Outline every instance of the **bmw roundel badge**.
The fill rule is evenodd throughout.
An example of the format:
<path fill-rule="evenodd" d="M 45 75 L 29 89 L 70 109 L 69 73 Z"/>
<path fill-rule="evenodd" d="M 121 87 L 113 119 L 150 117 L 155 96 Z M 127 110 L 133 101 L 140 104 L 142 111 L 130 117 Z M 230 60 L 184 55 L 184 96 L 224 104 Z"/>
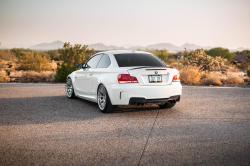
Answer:
<path fill-rule="evenodd" d="M 158 71 L 155 71 L 155 74 L 158 74 Z"/>

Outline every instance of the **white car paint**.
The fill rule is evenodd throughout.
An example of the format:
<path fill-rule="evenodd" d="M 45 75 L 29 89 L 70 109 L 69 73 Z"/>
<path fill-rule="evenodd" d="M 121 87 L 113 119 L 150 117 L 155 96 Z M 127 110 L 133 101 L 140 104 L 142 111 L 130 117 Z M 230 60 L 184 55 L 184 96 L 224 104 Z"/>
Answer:
<path fill-rule="evenodd" d="M 131 97 L 142 97 L 146 99 L 153 99 L 168 98 L 177 95 L 181 95 L 182 89 L 180 82 L 172 82 L 173 76 L 177 75 L 179 74 L 178 70 L 171 68 L 166 67 L 165 70 L 147 70 L 148 69 L 159 69 L 159 67 L 150 67 L 138 69 L 133 69 L 137 67 L 119 67 L 117 62 L 113 54 L 126 53 L 145 53 L 150 54 L 150 53 L 139 51 L 108 51 L 104 52 L 100 52 L 92 56 L 98 55 L 105 54 L 109 56 L 111 62 L 108 68 L 92 68 L 80 69 L 71 73 L 68 77 L 70 77 L 72 81 L 74 89 L 75 95 L 78 97 L 92 101 L 97 103 L 97 93 L 98 87 L 101 83 L 105 86 L 111 101 L 112 105 L 129 105 L 129 101 Z M 137 78 L 138 83 L 134 83 L 120 84 L 117 78 L 119 74 L 128 74 Z M 157 71 L 159 75 L 162 75 L 162 83 L 149 83 L 148 75 L 154 75 L 156 71 Z"/>

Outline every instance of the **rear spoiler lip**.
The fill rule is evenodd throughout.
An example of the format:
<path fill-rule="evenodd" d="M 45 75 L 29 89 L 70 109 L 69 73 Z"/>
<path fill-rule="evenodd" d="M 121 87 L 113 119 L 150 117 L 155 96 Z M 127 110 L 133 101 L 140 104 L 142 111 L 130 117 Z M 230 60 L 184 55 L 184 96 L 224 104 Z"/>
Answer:
<path fill-rule="evenodd" d="M 167 67 L 163 67 L 149 66 L 146 66 L 142 67 L 137 67 L 130 69 L 127 70 L 132 70 L 145 68 L 171 68 L 169 67 L 165 66 Z M 151 69 L 154 70 L 158 70 L 156 69 Z M 159 69 L 161 70 L 163 69 Z"/>

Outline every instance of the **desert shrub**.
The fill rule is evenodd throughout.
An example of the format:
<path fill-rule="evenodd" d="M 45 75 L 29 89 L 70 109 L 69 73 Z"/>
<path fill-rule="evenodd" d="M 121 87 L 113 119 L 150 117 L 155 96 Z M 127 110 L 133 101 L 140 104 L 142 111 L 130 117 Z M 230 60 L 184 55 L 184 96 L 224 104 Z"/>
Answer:
<path fill-rule="evenodd" d="M 4 70 L 3 69 L 8 67 L 7 62 L 8 61 L 2 60 L 0 58 L 0 70 Z"/>
<path fill-rule="evenodd" d="M 209 71 L 202 71 L 201 74 L 201 79 L 205 79 L 209 77 L 210 73 Z"/>
<path fill-rule="evenodd" d="M 213 57 L 211 57 L 204 52 L 204 50 L 200 49 L 199 49 L 189 52 L 192 53 L 188 56 L 187 57 L 189 64 L 195 65 L 194 64 L 197 66 L 203 66 L 205 70 L 206 68 L 207 70 L 207 65 L 208 65 L 212 58 Z"/>
<path fill-rule="evenodd" d="M 169 64 L 168 63 L 168 67 L 170 67 L 180 70 L 184 68 L 184 67 L 183 63 L 179 62 L 180 63 L 176 62 L 175 63 Z"/>
<path fill-rule="evenodd" d="M 20 65 L 20 69 L 25 70 L 33 70 L 38 72 L 50 70 L 50 66 L 49 61 L 47 58 L 40 55 L 36 53 L 36 55 L 33 53 L 29 53 L 18 57 L 18 63 L 22 64 Z"/>
<path fill-rule="evenodd" d="M 206 78 L 202 79 L 201 83 L 205 85 L 221 85 L 222 83 L 220 78 L 218 77 L 220 76 L 214 75 L 210 75 L 206 76 Z"/>
<path fill-rule="evenodd" d="M 225 83 L 232 84 L 239 84 L 244 83 L 244 82 L 243 78 L 241 78 L 237 76 L 231 76 L 227 77 L 225 81 L 227 82 Z"/>
<path fill-rule="evenodd" d="M 56 78 L 57 81 L 62 82 L 66 82 L 67 77 L 70 73 L 74 71 L 76 67 L 71 67 L 67 64 L 63 63 L 60 65 L 58 62 L 58 66 L 55 78 Z"/>
<path fill-rule="evenodd" d="M 0 50 L 0 59 L 8 61 L 16 61 L 16 57 L 15 56 L 10 50 L 6 49 L 2 50 Z"/>
<path fill-rule="evenodd" d="M 238 63 L 237 66 L 239 69 L 245 70 L 249 68 L 250 63 L 246 62 L 240 62 L 242 63 Z"/>
<path fill-rule="evenodd" d="M 224 64 L 224 58 L 223 58 L 219 56 L 214 57 L 216 58 L 212 58 L 212 60 L 209 64 L 209 69 L 212 70 L 217 70 L 221 69 L 221 68 Z"/>
<path fill-rule="evenodd" d="M 250 77 L 250 69 L 248 69 L 247 72 L 248 77 Z"/>
<path fill-rule="evenodd" d="M 146 51 L 151 53 L 155 55 L 163 61 L 166 61 L 172 54 L 173 53 L 169 53 L 166 49 L 146 49 Z"/>
<path fill-rule="evenodd" d="M 170 65 L 171 64 L 177 63 L 177 60 L 173 59 L 167 59 L 166 62 L 166 64 Z"/>
<path fill-rule="evenodd" d="M 33 82 L 31 83 L 38 82 L 55 82 L 55 76 L 54 78 L 55 73 L 50 71 L 44 72 L 39 72 L 41 73 L 33 71 L 29 71 L 27 72 L 23 72 L 23 73 L 20 78 L 20 82 L 24 83 L 28 83 Z"/>
<path fill-rule="evenodd" d="M 180 70 L 180 78 L 182 83 L 189 84 L 191 85 L 199 83 L 201 76 L 200 72 L 198 67 L 195 67 L 191 66 L 185 69 Z"/>
<path fill-rule="evenodd" d="M 230 59 L 234 57 L 235 53 L 231 53 L 230 54 L 229 49 L 220 47 L 217 47 L 213 48 L 209 50 L 204 51 L 207 52 L 205 53 L 213 57 L 221 56 L 221 57 L 225 58 Z"/>
<path fill-rule="evenodd" d="M 240 70 L 235 66 L 237 65 L 229 65 L 227 71 L 228 72 L 239 72 Z"/>
<path fill-rule="evenodd" d="M 45 52 L 50 56 L 51 61 L 52 60 L 56 60 L 56 61 L 60 60 L 60 59 L 59 55 L 58 50 L 49 50 Z"/>
<path fill-rule="evenodd" d="M 0 82 L 9 82 L 10 80 L 9 76 L 7 76 L 6 72 L 2 70 L 1 72 L 0 70 Z"/>
<path fill-rule="evenodd" d="M 57 64 L 53 59 L 51 63 L 50 62 L 50 67 L 52 71 L 56 71 L 57 69 Z"/>
<path fill-rule="evenodd" d="M 95 49 L 90 49 L 89 50 L 88 45 L 75 44 L 74 47 L 69 43 L 71 42 L 65 42 L 63 48 L 58 50 L 58 51 L 60 54 L 60 59 L 64 62 L 61 64 L 57 63 L 58 69 L 57 67 L 56 77 L 57 81 L 62 82 L 66 82 L 66 79 L 69 74 L 77 69 L 76 66 L 79 63 L 85 63 L 95 51 L 93 50 Z"/>
<path fill-rule="evenodd" d="M 10 50 L 16 57 L 22 56 L 27 54 L 28 53 L 33 53 L 33 51 L 29 49 L 19 48 L 14 48 Z"/>
<path fill-rule="evenodd" d="M 10 73 L 10 77 L 21 77 L 23 73 L 22 69 L 21 71 L 14 71 Z"/>

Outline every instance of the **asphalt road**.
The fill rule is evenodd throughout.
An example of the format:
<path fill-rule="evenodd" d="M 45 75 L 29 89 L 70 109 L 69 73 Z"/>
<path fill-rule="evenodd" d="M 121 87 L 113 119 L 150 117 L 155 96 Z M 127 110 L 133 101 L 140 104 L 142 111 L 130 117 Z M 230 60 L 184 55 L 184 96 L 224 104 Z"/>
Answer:
<path fill-rule="evenodd" d="M 99 111 L 97 104 L 80 99 L 69 100 L 65 94 L 64 85 L 58 84 L 0 84 L 0 165 L 118 165 L 234 165 L 250 165 L 250 89 L 236 88 L 194 87 L 184 87 L 181 101 L 172 109 L 161 110 L 155 105 L 140 107 L 124 107 L 111 114 L 104 114 Z"/>

